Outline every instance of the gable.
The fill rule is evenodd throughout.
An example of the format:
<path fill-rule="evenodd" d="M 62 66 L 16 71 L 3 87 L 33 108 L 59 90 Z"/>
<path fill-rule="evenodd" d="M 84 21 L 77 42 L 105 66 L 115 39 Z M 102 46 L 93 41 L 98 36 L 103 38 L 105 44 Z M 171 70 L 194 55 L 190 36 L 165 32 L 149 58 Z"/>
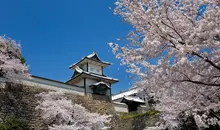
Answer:
<path fill-rule="evenodd" d="M 87 57 L 89 58 L 97 61 L 101 61 L 99 57 L 98 59 L 98 57 L 95 53 L 92 57 Z"/>

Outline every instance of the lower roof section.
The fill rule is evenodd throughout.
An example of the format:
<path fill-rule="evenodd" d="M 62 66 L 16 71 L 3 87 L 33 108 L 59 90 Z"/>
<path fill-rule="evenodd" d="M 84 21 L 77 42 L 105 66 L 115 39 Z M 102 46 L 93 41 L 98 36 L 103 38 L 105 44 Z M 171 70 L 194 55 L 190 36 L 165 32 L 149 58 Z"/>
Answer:
<path fill-rule="evenodd" d="M 136 94 L 142 90 L 142 88 L 134 88 L 129 90 L 116 94 L 112 95 L 112 99 L 113 101 L 124 97 L 126 96 L 130 96 L 134 94 Z"/>
<path fill-rule="evenodd" d="M 96 83 L 90 86 L 91 88 L 96 87 L 98 87 L 102 85 L 106 86 L 106 88 L 112 88 L 110 86 L 103 82 L 100 82 Z"/>
<path fill-rule="evenodd" d="M 141 104 L 145 104 L 145 101 L 139 98 L 140 97 L 130 96 L 127 96 L 123 97 L 123 98 L 121 102 L 123 103 L 130 102 L 136 102 Z"/>

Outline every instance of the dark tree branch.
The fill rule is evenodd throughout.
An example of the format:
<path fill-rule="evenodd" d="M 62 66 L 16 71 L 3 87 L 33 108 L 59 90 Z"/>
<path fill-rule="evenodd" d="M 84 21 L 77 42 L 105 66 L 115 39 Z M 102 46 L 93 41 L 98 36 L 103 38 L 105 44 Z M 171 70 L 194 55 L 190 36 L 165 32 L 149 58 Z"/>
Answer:
<path fill-rule="evenodd" d="M 193 55 L 195 55 L 202 59 L 211 65 L 215 68 L 219 70 L 220 70 L 220 66 L 217 65 L 213 62 L 207 57 L 203 57 L 203 56 L 193 51 L 192 54 Z"/>
<path fill-rule="evenodd" d="M 209 111 L 213 116 L 219 120 L 220 120 L 220 119 L 215 113 L 213 110 L 209 110 Z"/>
<path fill-rule="evenodd" d="M 166 9 L 166 17 L 167 19 L 170 23 L 172 27 L 172 28 L 181 39 L 183 41 L 179 43 L 184 44 L 185 44 L 184 41 L 184 39 L 183 38 L 177 30 L 170 18 L 169 19 L 168 13 L 168 9 Z"/>
<path fill-rule="evenodd" d="M 204 85 L 209 86 L 215 86 L 219 87 L 220 85 L 220 84 L 211 83 L 207 83 L 199 81 L 197 81 L 189 79 L 184 79 L 186 80 L 176 80 L 173 82 L 188 82 L 196 84 Z"/>

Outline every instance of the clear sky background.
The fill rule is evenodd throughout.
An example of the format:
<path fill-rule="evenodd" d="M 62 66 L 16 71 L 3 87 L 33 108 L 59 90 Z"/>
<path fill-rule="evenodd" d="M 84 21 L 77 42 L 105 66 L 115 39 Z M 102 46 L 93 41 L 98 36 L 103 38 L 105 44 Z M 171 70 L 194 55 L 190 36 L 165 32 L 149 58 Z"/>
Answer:
<path fill-rule="evenodd" d="M 116 78 L 120 80 L 120 82 L 113 85 L 113 93 L 117 93 L 121 90 L 125 90 L 131 87 L 129 76 L 125 71 L 125 67 L 120 66 L 120 62 L 112 53 L 111 48 L 106 44 L 109 42 L 116 41 L 116 38 L 124 38 L 131 29 L 131 26 L 123 22 L 120 17 L 113 14 L 113 10 L 110 10 L 109 7 L 114 7 L 115 0 L 1 0 L 1 6 L 0 10 L 1 14 L 0 25 L 0 35 L 5 35 L 19 42 L 22 46 L 22 52 L 30 68 L 32 74 L 43 77 L 63 81 L 67 81 L 73 73 L 73 71 L 68 69 L 70 65 L 78 61 L 83 57 L 95 51 L 96 51 L 102 60 L 114 63 L 105 69 L 105 75 Z"/>

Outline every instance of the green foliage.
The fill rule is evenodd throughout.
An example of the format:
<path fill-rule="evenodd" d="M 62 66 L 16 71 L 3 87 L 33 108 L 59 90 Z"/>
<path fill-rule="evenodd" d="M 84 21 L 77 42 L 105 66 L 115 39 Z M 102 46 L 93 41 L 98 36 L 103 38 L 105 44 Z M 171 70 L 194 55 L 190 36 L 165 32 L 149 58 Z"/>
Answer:
<path fill-rule="evenodd" d="M 20 58 L 22 64 L 25 64 L 26 62 L 25 58 L 23 57 Z"/>
<path fill-rule="evenodd" d="M 155 110 L 153 111 L 149 111 L 145 113 L 149 116 L 153 116 L 160 113 L 159 111 Z"/>
<path fill-rule="evenodd" d="M 148 111 L 144 113 L 121 113 L 120 116 L 122 119 L 127 119 L 140 117 L 145 116 L 153 116 L 159 114 L 160 112 L 155 110 L 151 110 L 149 111 Z"/>
<path fill-rule="evenodd" d="M 4 122 L 2 123 L 0 123 L 0 130 L 30 130 L 29 126 L 28 126 L 27 122 L 23 121 L 25 120 L 20 120 L 13 117 L 8 119 Z"/>

